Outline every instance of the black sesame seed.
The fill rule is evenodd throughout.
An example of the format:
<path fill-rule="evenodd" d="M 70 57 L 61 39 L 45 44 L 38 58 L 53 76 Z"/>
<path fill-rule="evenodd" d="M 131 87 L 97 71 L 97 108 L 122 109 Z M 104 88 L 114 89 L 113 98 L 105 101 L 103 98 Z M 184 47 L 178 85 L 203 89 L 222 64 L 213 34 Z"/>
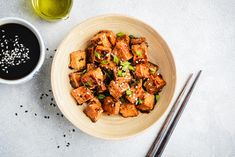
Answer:
<path fill-rule="evenodd" d="M 45 120 L 47 117 L 48 116 L 44 116 Z"/>
<path fill-rule="evenodd" d="M 61 114 L 61 117 L 63 117 L 63 114 Z"/>
<path fill-rule="evenodd" d="M 57 49 L 53 50 L 56 51 L 57 51 Z"/>
<path fill-rule="evenodd" d="M 51 102 L 52 101 L 55 99 L 51 98 Z"/>
<path fill-rule="evenodd" d="M 58 112 L 57 115 L 60 115 Z"/>
<path fill-rule="evenodd" d="M 48 96 L 48 94 L 44 94 L 46 95 L 47 98 Z"/>
<path fill-rule="evenodd" d="M 75 129 L 72 129 L 73 132 L 75 132 Z"/>
<path fill-rule="evenodd" d="M 66 137 L 65 133 L 63 136 L 64 137 Z"/>
<path fill-rule="evenodd" d="M 16 116 L 19 114 L 15 113 Z"/>
<path fill-rule="evenodd" d="M 49 92 L 52 92 L 52 90 L 49 90 Z"/>
<path fill-rule="evenodd" d="M 54 103 L 50 103 L 50 106 L 54 105 L 52 104 Z"/>
<path fill-rule="evenodd" d="M 60 148 L 60 146 L 57 146 L 57 148 Z"/>
<path fill-rule="evenodd" d="M 50 56 L 50 58 L 53 58 L 53 56 Z"/>
<path fill-rule="evenodd" d="M 54 107 L 56 107 L 56 104 L 53 104 Z"/>
<path fill-rule="evenodd" d="M 23 105 L 20 105 L 20 107 L 23 107 Z"/>
<path fill-rule="evenodd" d="M 47 52 L 49 49 L 50 48 L 46 48 Z"/>
<path fill-rule="evenodd" d="M 42 97 L 39 98 L 42 99 Z"/>
<path fill-rule="evenodd" d="M 37 116 L 36 112 L 34 115 Z"/>
<path fill-rule="evenodd" d="M 25 110 L 25 113 L 29 112 L 27 111 L 29 110 Z"/>
<path fill-rule="evenodd" d="M 47 118 L 49 119 L 51 117 L 48 116 Z"/>

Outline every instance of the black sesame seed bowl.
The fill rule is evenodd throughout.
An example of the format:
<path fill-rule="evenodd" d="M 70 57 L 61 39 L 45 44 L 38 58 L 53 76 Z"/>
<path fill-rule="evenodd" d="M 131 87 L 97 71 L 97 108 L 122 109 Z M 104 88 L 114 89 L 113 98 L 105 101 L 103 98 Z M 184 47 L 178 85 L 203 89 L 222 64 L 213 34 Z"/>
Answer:
<path fill-rule="evenodd" d="M 6 17 L 0 19 L 0 83 L 7 84 L 18 84 L 23 83 L 33 78 L 34 74 L 39 70 L 43 63 L 45 58 L 45 48 L 43 40 L 38 30 L 32 24 L 25 20 L 20 18 L 14 17 Z"/>

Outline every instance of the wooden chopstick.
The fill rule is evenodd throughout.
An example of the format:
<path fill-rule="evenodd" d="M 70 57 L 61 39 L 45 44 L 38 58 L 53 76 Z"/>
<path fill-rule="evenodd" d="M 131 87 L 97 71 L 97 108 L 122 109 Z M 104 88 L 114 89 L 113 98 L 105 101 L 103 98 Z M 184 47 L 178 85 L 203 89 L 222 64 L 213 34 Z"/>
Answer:
<path fill-rule="evenodd" d="M 147 157 L 151 157 L 155 156 L 156 157 L 160 157 L 171 135 L 187 103 L 191 95 L 197 81 L 202 71 L 200 70 L 197 75 L 192 84 L 185 98 L 181 104 L 179 109 L 175 116 L 175 112 L 178 107 L 180 101 L 183 96 L 187 86 L 189 82 L 192 77 L 192 74 L 190 74 L 188 78 L 176 100 L 166 119 L 163 124 L 157 136 L 149 150 L 146 156 Z"/>

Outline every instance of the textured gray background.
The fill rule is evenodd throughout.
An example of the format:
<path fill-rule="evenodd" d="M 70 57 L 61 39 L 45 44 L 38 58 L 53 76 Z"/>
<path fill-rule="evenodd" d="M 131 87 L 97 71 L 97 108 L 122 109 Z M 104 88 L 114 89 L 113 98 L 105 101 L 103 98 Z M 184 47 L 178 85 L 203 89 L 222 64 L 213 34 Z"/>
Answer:
<path fill-rule="evenodd" d="M 24 18 L 36 26 L 42 34 L 45 44 L 50 50 L 46 52 L 46 60 L 40 72 L 30 81 L 24 84 L 11 86 L 7 85 L 0 85 L 0 157 L 38 157 L 42 156 L 47 157 L 60 156 L 64 157 L 77 156 L 121 156 L 140 157 L 145 155 L 153 140 L 166 114 L 161 119 L 158 124 L 154 125 L 150 130 L 142 134 L 127 140 L 117 141 L 107 141 L 94 138 L 76 129 L 76 132 L 70 132 L 74 127 L 71 123 L 64 118 L 56 115 L 59 111 L 57 107 L 50 106 L 50 98 L 39 100 L 41 92 L 47 92 L 50 88 L 50 68 L 52 60 L 49 55 L 54 55 L 54 50 L 72 27 L 84 20 L 90 17 L 107 13 L 120 13 L 133 16 L 140 19 L 153 26 L 163 37 L 167 42 L 175 57 L 178 73 L 177 94 L 189 72 L 196 72 L 199 68 L 204 70 L 202 76 L 182 117 L 175 130 L 163 156 L 168 157 L 194 157 L 198 156 L 203 157 L 230 157 L 235 156 L 235 95 L 234 97 L 235 86 L 235 0 L 229 0 L 150 0 L 83 0 L 75 1 L 69 20 L 51 23 L 42 20 L 35 15 L 30 5 L 29 0 L 0 0 L 0 17 L 13 16 Z M 47 115 L 51 116 L 49 120 L 42 118 Z M 66 142 L 71 142 L 70 147 L 66 148 Z M 19 116 L 14 116 L 16 111 Z M 38 113 L 37 118 L 33 114 Z M 60 145 L 60 149 L 57 149 L 57 145 Z M 28 113 L 23 112 L 28 109 Z M 63 137 L 64 132 L 67 136 Z M 23 104 L 22 108 L 18 107 Z"/>

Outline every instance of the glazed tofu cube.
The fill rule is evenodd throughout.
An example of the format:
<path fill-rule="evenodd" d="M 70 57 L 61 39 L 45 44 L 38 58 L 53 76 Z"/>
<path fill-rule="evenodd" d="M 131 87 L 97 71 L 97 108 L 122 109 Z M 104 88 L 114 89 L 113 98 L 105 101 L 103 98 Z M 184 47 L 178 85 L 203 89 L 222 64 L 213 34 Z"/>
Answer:
<path fill-rule="evenodd" d="M 116 44 L 115 48 L 113 50 L 113 54 L 117 56 L 120 60 L 125 61 L 130 60 L 133 56 L 131 52 L 130 51 L 129 43 L 128 43 L 124 40 L 119 40 L 121 41 L 117 41 Z"/>
<path fill-rule="evenodd" d="M 138 115 L 139 114 L 137 109 L 136 108 L 134 104 L 128 103 L 124 103 L 126 104 L 122 104 L 120 107 L 120 113 L 123 117 L 127 118 L 128 117 L 134 117 Z"/>
<path fill-rule="evenodd" d="M 69 67 L 72 69 L 76 69 L 74 70 L 80 71 L 86 68 L 86 53 L 85 51 L 77 50 L 79 51 L 75 51 L 71 53 L 70 54 L 70 62 Z"/>
<path fill-rule="evenodd" d="M 139 45 L 132 45 L 132 47 L 131 47 L 133 55 L 134 55 L 133 60 L 134 64 L 147 63 L 148 61 L 148 51 L 146 43 L 142 43 Z"/>
<path fill-rule="evenodd" d="M 151 75 L 149 79 L 148 77 L 148 80 L 144 83 L 144 87 L 145 87 L 148 93 L 153 94 L 154 94 L 161 91 L 161 90 L 166 84 L 166 83 L 163 79 L 161 75 Z"/>
<path fill-rule="evenodd" d="M 112 31 L 108 30 L 102 30 L 98 33 L 105 33 L 107 38 L 108 38 L 108 39 L 112 46 L 114 46 L 116 42 L 116 36 Z"/>
<path fill-rule="evenodd" d="M 77 88 L 82 85 L 81 80 L 81 76 L 82 74 L 77 72 L 73 72 L 69 74 L 70 83 L 73 88 Z"/>
<path fill-rule="evenodd" d="M 96 69 L 88 71 L 88 72 L 84 74 L 81 78 L 82 83 L 87 87 L 90 89 L 94 89 L 97 86 L 101 84 L 102 84 L 102 83 L 104 79 L 103 73 L 102 72 L 100 68 L 96 68 Z"/>
<path fill-rule="evenodd" d="M 130 39 L 128 35 L 124 34 L 125 35 L 122 35 L 116 38 L 117 40 L 117 42 L 122 41 L 123 41 L 129 45 L 130 41 Z"/>
<path fill-rule="evenodd" d="M 136 67 L 135 73 L 137 77 L 142 78 L 148 78 L 150 75 L 149 69 L 147 65 L 148 64 L 137 64 Z"/>
<path fill-rule="evenodd" d="M 108 115 L 112 115 L 120 113 L 119 112 L 119 110 L 121 102 L 115 99 L 110 96 L 107 97 L 106 96 L 103 102 L 103 108 L 104 112 L 108 114 Z"/>
<path fill-rule="evenodd" d="M 95 61 L 95 52 L 94 54 L 96 45 L 92 43 L 91 42 L 89 46 L 88 44 L 88 47 L 86 49 L 87 58 L 87 62 L 92 63 L 96 62 Z"/>
<path fill-rule="evenodd" d="M 152 94 L 150 94 L 146 92 L 143 94 L 142 95 L 140 99 L 142 101 L 140 101 L 141 103 L 140 104 L 135 107 L 142 112 L 148 113 L 153 109 L 155 102 L 155 96 Z"/>
<path fill-rule="evenodd" d="M 102 109 L 100 101 L 96 98 L 94 98 L 90 100 L 83 112 L 90 118 L 92 122 L 95 122 L 100 118 L 103 111 L 103 109 Z"/>
<path fill-rule="evenodd" d="M 101 46 L 97 46 L 94 53 L 95 57 L 95 61 L 100 63 L 103 64 L 107 64 L 110 60 L 112 49 L 108 47 Z"/>
<path fill-rule="evenodd" d="M 125 96 L 127 100 L 134 104 L 136 104 L 137 99 L 142 95 L 144 91 L 142 87 L 142 80 L 140 80 L 140 81 L 132 86 L 131 87 L 128 92 L 127 90 L 126 92 L 126 96 Z"/>
<path fill-rule="evenodd" d="M 120 98 L 127 89 L 129 89 L 129 87 L 128 83 L 121 82 L 117 81 L 111 81 L 108 88 L 111 95 L 116 99 Z"/>
<path fill-rule="evenodd" d="M 109 41 L 107 36 L 106 33 L 102 32 L 97 33 L 93 38 L 92 36 L 92 39 L 90 41 L 90 43 L 92 43 L 96 45 L 100 45 L 106 47 L 111 48 L 112 45 L 111 45 L 110 41 Z"/>
<path fill-rule="evenodd" d="M 136 38 L 132 38 L 130 42 L 131 42 L 131 45 L 136 45 L 140 44 L 144 42 L 146 42 L 146 38 L 142 37 L 134 37 Z"/>
<path fill-rule="evenodd" d="M 83 86 L 79 87 L 73 90 L 72 91 L 71 93 L 73 97 L 74 97 L 77 102 L 77 103 L 81 105 L 94 97 L 94 94 L 93 96 L 92 91 L 87 88 Z"/>
<path fill-rule="evenodd" d="M 116 67 L 115 69 L 114 67 L 114 77 L 116 81 L 123 82 L 127 83 L 131 81 L 132 78 L 129 70 L 128 69 L 125 71 L 124 71 L 120 68 Z"/>

